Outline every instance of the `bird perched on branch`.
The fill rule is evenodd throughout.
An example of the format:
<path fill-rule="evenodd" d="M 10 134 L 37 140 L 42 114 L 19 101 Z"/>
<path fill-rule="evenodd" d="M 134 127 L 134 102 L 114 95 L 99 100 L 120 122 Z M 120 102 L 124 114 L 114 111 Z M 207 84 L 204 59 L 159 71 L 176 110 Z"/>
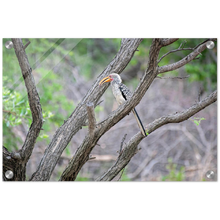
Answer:
<path fill-rule="evenodd" d="M 111 86 L 112 88 L 113 94 L 115 97 L 118 104 L 120 105 L 122 104 L 132 96 L 132 94 L 128 88 L 122 82 L 121 78 L 118 74 L 114 73 L 112 73 L 107 77 L 103 78 L 100 82 L 99 85 L 101 85 L 107 82 L 111 82 Z M 131 110 L 132 111 L 134 115 L 139 127 L 141 131 L 144 136 L 147 136 L 146 132 L 142 123 L 139 117 L 135 108 Z"/>

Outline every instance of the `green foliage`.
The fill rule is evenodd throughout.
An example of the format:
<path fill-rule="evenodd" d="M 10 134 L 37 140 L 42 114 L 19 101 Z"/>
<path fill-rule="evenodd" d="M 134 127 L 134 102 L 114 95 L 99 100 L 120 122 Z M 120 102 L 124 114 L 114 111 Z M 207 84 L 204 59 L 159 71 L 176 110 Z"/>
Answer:
<path fill-rule="evenodd" d="M 20 138 L 16 136 L 12 130 L 12 126 L 13 127 L 20 125 L 23 121 L 28 124 L 28 119 L 31 118 L 29 104 L 26 98 L 22 97 L 21 93 L 15 92 L 15 91 L 11 93 L 9 89 L 8 89 L 3 86 L 2 92 L 3 94 L 3 143 L 6 148 L 10 151 L 14 149 L 18 150 L 19 149 L 18 144 L 19 146 L 22 142 Z M 7 80 L 7 77 L 3 77 L 3 79 Z"/>
<path fill-rule="evenodd" d="M 67 146 L 65 149 L 66 154 L 67 156 L 71 156 L 71 152 L 69 147 Z"/>
<path fill-rule="evenodd" d="M 204 118 L 196 118 L 194 117 L 193 119 L 189 119 L 194 122 L 197 126 L 201 124 L 199 123 L 203 120 L 207 120 Z"/>
<path fill-rule="evenodd" d="M 195 65 L 195 63 L 191 64 L 187 64 L 185 67 L 186 72 L 190 74 L 189 81 L 190 82 L 198 81 L 203 82 L 205 89 L 207 89 L 207 80 L 209 77 L 212 83 L 212 89 L 214 89 L 216 85 L 217 81 L 217 66 L 215 63 L 205 64 Z"/>
<path fill-rule="evenodd" d="M 29 104 L 26 98 L 22 97 L 23 96 L 19 93 L 15 91 L 11 93 L 10 94 L 10 90 L 4 87 L 3 88 L 3 110 L 4 116 L 3 114 L 3 119 L 6 124 L 7 127 L 11 126 L 15 126 L 21 124 L 22 120 L 22 119 L 26 119 L 31 117 Z"/>
<path fill-rule="evenodd" d="M 175 164 L 172 162 L 172 158 L 168 158 L 168 165 L 167 163 L 166 168 L 169 172 L 169 174 L 165 176 L 162 177 L 162 181 L 184 181 L 185 179 L 185 169 L 182 165 L 178 171 L 177 168 L 177 164 Z"/>
<path fill-rule="evenodd" d="M 148 131 L 150 130 L 145 129 L 147 130 L 145 130 L 147 135 L 149 135 Z"/>
<path fill-rule="evenodd" d="M 21 143 L 21 139 L 17 138 L 11 140 L 10 136 L 16 136 L 12 133 L 11 128 L 19 125 L 23 123 L 29 127 L 31 127 L 30 126 L 32 122 L 32 117 L 30 108 L 27 96 L 23 96 L 18 92 L 14 91 L 12 92 L 8 89 L 4 87 L 3 88 L 3 136 L 4 144 L 9 150 L 13 150 L 13 148 L 18 149 L 16 142 L 17 142 Z M 45 121 L 53 117 L 54 115 L 52 112 L 47 109 L 46 111 L 43 111 L 43 117 Z M 48 136 L 45 132 L 45 131 L 40 133 L 40 135 L 37 140 L 40 140 L 48 138 Z"/>

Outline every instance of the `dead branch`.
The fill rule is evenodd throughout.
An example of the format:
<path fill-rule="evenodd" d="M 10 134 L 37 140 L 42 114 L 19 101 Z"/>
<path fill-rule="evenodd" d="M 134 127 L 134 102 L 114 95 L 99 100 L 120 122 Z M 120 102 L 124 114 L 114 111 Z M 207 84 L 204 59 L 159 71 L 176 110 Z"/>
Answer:
<path fill-rule="evenodd" d="M 184 79 L 189 78 L 189 75 L 185 76 L 181 76 L 173 77 L 161 77 L 157 76 L 156 78 L 161 79 Z"/>
<path fill-rule="evenodd" d="M 29 41 L 24 45 L 24 49 L 26 49 L 31 42 Z"/>
<path fill-rule="evenodd" d="M 91 156 L 90 154 L 89 160 L 90 158 L 89 163 L 90 161 L 94 162 L 98 162 L 96 161 L 101 162 L 106 162 L 115 161 L 117 158 L 117 156 L 113 155 L 104 155 L 92 154 Z M 62 156 L 59 158 L 63 160 L 69 160 L 67 161 L 71 160 L 71 157 L 63 156 Z M 92 161 L 91 159 L 92 157 Z"/>

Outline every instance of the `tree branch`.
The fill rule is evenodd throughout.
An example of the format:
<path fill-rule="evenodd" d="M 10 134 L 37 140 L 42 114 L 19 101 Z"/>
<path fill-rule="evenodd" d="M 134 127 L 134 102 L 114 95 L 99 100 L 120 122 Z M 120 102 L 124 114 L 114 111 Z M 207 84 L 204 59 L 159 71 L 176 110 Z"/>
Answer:
<path fill-rule="evenodd" d="M 71 115 L 64 123 L 56 132 L 51 142 L 47 148 L 40 163 L 36 172 L 32 175 L 31 180 L 36 181 L 48 181 L 51 175 L 53 170 L 57 163 L 63 151 L 66 147 L 72 138 L 82 127 L 87 119 L 86 103 L 91 102 L 96 106 L 100 98 L 105 91 L 109 85 L 105 85 L 100 88 L 98 84 L 100 80 L 108 75 L 112 72 L 116 72 L 120 74 L 128 64 L 133 56 L 142 39 L 123 39 L 123 42 L 118 53 L 116 55 L 112 62 L 108 65 L 104 71 L 98 76 L 96 81 L 91 88 L 87 93 L 83 99 L 81 103 L 80 102 Z M 84 160 L 87 161 L 89 157 L 89 154 L 85 154 Z M 90 141 L 88 136 L 84 139 Z M 88 148 L 86 152 L 90 152 Z M 98 135 L 95 131 L 95 136 Z M 76 151 L 79 153 L 80 151 Z"/>
<path fill-rule="evenodd" d="M 81 168 L 87 161 L 90 153 L 102 135 L 106 132 L 119 121 L 127 115 L 140 101 L 153 81 L 157 75 L 157 60 L 160 49 L 161 48 L 160 39 L 154 39 L 150 49 L 148 67 L 139 85 L 130 99 L 122 105 L 120 105 L 118 109 L 110 114 L 109 117 L 102 122 L 97 125 L 96 128 L 94 138 L 92 144 L 89 140 L 89 135 L 86 136 L 83 142 L 79 147 L 77 151 L 71 160 L 61 176 L 60 181 L 73 181 L 76 177 Z"/>
<path fill-rule="evenodd" d="M 151 133 L 160 127 L 166 124 L 171 123 L 178 123 L 188 119 L 195 114 L 213 103 L 217 100 L 217 91 L 215 91 L 207 97 L 201 101 L 193 105 L 189 108 L 179 113 L 169 114 L 171 115 L 165 116 L 164 116 L 155 120 L 147 126 L 147 131 L 149 135 Z M 140 132 L 133 136 L 127 144 L 123 151 L 121 156 L 111 168 L 99 178 L 98 177 L 97 181 L 111 181 L 129 162 L 134 155 L 135 155 L 137 148 L 138 145 L 144 137 L 141 133 L 142 132 Z"/>
<path fill-rule="evenodd" d="M 28 161 L 32 153 L 36 140 L 39 135 L 43 122 L 42 110 L 41 107 L 40 100 L 35 84 L 34 79 L 32 75 L 32 71 L 21 39 L 12 39 L 13 44 L 16 55 L 21 69 L 28 95 L 28 99 L 31 112 L 32 116 L 32 123 L 29 130 L 24 143 L 21 150 L 15 154 L 19 154 L 20 155 L 16 158 L 20 160 L 22 160 L 16 164 L 20 167 L 19 168 L 20 172 L 22 172 L 22 174 L 18 174 L 14 179 L 19 180 L 25 180 L 26 164 Z M 19 173 L 16 171 L 18 167 L 14 167 L 13 173 Z M 3 153 L 4 155 L 4 150 Z"/>
<path fill-rule="evenodd" d="M 178 40 L 180 38 L 168 38 L 166 39 L 161 39 L 161 43 L 163 47 L 166 46 L 170 45 L 171 44 Z"/>
<path fill-rule="evenodd" d="M 163 79 L 182 79 L 189 78 L 189 75 L 185 76 L 181 76 L 173 77 L 161 77 L 157 76 L 156 78 Z"/>
<path fill-rule="evenodd" d="M 29 45 L 31 43 L 28 39 L 28 42 L 24 45 L 24 49 L 26 49 Z"/>
<path fill-rule="evenodd" d="M 172 50 L 163 55 L 158 61 L 158 63 L 166 56 L 170 54 L 171 53 L 172 53 L 184 50 L 194 50 L 194 48 L 183 48 L 185 44 L 186 41 L 185 41 L 181 43 L 178 49 Z"/>
<path fill-rule="evenodd" d="M 119 155 L 122 153 L 124 141 L 125 141 L 127 134 L 125 134 L 121 142 L 119 153 Z"/>
<path fill-rule="evenodd" d="M 198 45 L 194 48 L 194 51 L 189 54 L 185 57 L 179 61 L 175 63 L 159 67 L 158 70 L 158 74 L 166 72 L 172 71 L 181 67 L 185 65 L 191 61 L 203 51 L 206 49 L 206 44 L 207 40 L 202 43 Z"/>
<path fill-rule="evenodd" d="M 95 132 L 96 121 L 95 116 L 94 107 L 93 103 L 90 102 L 86 104 L 87 111 L 88 117 L 88 125 L 90 138 L 93 139 Z"/>

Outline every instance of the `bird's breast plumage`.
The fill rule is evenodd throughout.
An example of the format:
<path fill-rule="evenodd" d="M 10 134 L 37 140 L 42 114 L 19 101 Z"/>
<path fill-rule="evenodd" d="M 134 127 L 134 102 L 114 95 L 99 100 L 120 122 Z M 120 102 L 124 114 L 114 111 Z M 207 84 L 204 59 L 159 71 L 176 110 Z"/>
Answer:
<path fill-rule="evenodd" d="M 131 93 L 130 91 L 124 84 L 120 83 L 111 83 L 113 94 L 115 96 L 116 100 L 119 105 L 123 104 L 127 99 L 131 97 Z"/>

